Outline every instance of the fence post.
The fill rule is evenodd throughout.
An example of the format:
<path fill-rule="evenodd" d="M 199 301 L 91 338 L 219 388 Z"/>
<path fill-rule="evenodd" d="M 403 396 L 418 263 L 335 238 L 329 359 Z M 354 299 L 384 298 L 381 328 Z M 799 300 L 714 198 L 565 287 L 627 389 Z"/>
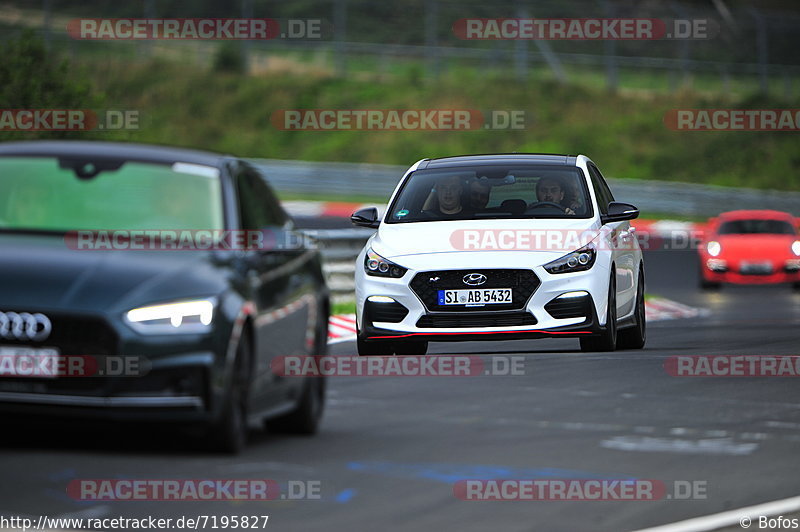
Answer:
<path fill-rule="evenodd" d="M 680 61 L 682 77 L 681 84 L 684 88 L 691 85 L 691 79 L 689 73 L 690 40 L 685 38 L 680 42 Z M 675 3 L 671 3 L 670 5 L 672 9 L 677 15 L 685 20 L 689 20 L 689 16 L 686 10 L 679 4 Z"/>
<path fill-rule="evenodd" d="M 43 28 L 45 49 L 49 54 L 51 47 L 51 34 L 50 30 L 51 22 L 51 0 L 43 0 L 42 4 L 43 16 Z"/>
<path fill-rule="evenodd" d="M 551 69 L 558 82 L 562 84 L 566 81 L 566 76 L 557 54 L 553 52 L 548 41 L 541 39 L 535 39 L 534 41 L 539 51 L 543 56 L 546 62 Z"/>
<path fill-rule="evenodd" d="M 141 43 L 141 46 L 136 46 L 137 55 L 144 55 L 148 57 L 152 56 L 152 51 L 154 44 L 154 40 L 147 40 Z M 144 6 L 143 15 L 145 19 L 150 19 L 155 18 L 156 14 L 155 5 L 155 0 L 144 0 Z"/>
<path fill-rule="evenodd" d="M 249 39 L 245 39 L 240 42 L 241 47 L 240 50 L 243 67 L 243 71 L 246 75 L 249 71 L 250 48 L 251 44 Z M 246 19 L 253 18 L 253 4 L 252 0 L 242 0 L 241 7 L 241 18 Z"/>
<path fill-rule="evenodd" d="M 603 44 L 606 69 L 607 83 L 607 89 L 611 92 L 615 92 L 618 87 L 618 70 L 616 60 L 616 44 L 614 40 L 610 39 L 606 39 Z M 602 7 L 607 18 L 613 18 L 615 13 L 614 6 L 606 0 L 601 0 Z"/>
<path fill-rule="evenodd" d="M 515 70 L 517 78 L 521 81 L 527 80 L 528 76 L 528 43 L 526 39 L 517 39 L 514 44 L 515 50 L 514 54 L 515 62 Z M 521 19 L 525 19 L 529 18 L 526 10 L 522 7 L 521 3 L 517 0 L 517 17 Z"/>
<path fill-rule="evenodd" d="M 334 56 L 335 72 L 337 76 L 342 77 L 346 74 L 346 56 L 345 47 L 346 33 L 347 11 L 347 0 L 334 0 Z"/>
<path fill-rule="evenodd" d="M 760 92 L 765 95 L 768 91 L 767 69 L 768 57 L 767 25 L 763 16 L 756 8 L 752 8 L 748 11 L 755 20 L 756 24 L 756 47 L 757 51 Z"/>
<path fill-rule="evenodd" d="M 439 78 L 440 65 L 437 30 L 438 26 L 438 9 L 439 5 L 438 0 L 426 0 L 425 5 L 425 31 L 426 53 L 429 73 L 435 78 Z"/>
<path fill-rule="evenodd" d="M 787 101 L 791 98 L 792 94 L 792 85 L 791 78 L 788 71 L 784 70 L 783 74 L 784 88 L 784 97 Z"/>
<path fill-rule="evenodd" d="M 723 91 L 726 96 L 729 96 L 731 91 L 730 75 L 727 68 L 723 65 L 720 70 L 722 81 L 722 85 Z"/>

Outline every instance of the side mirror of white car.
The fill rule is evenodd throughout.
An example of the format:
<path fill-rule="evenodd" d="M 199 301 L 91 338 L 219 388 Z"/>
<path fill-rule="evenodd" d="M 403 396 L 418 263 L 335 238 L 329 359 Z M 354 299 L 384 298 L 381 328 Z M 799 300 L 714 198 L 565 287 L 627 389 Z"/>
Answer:
<path fill-rule="evenodd" d="M 607 214 L 601 214 L 601 220 L 603 224 L 634 219 L 639 216 L 639 212 L 638 208 L 630 204 L 621 202 L 610 202 L 608 206 L 608 210 Z"/>
<path fill-rule="evenodd" d="M 380 224 L 377 208 L 373 207 L 361 209 L 352 214 L 350 220 L 355 225 L 372 228 L 377 228 Z"/>

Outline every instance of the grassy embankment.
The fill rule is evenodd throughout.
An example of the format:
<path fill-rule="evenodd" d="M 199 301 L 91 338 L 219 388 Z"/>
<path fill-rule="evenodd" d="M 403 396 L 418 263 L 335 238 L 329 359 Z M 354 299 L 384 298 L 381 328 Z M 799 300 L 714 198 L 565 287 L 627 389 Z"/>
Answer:
<path fill-rule="evenodd" d="M 800 191 L 800 136 L 790 132 L 677 132 L 666 128 L 662 119 L 666 111 L 676 108 L 799 108 L 800 103 L 756 96 L 729 99 L 688 92 L 671 95 L 648 93 L 614 94 L 584 86 L 563 86 L 547 81 L 522 84 L 499 74 L 485 76 L 461 71 L 434 81 L 421 82 L 413 73 L 388 80 L 370 79 L 338 79 L 322 73 L 267 73 L 256 76 L 216 73 L 196 66 L 165 60 L 144 63 L 78 57 L 76 75 L 87 75 L 94 89 L 103 93 L 106 108 L 138 109 L 142 116 L 140 131 L 96 133 L 105 138 L 170 144 L 222 151 L 244 156 L 321 161 L 348 161 L 406 165 L 422 157 L 469 153 L 521 151 L 589 154 L 609 176 Z M 510 109 L 527 111 L 527 129 L 514 131 L 477 130 L 460 132 L 410 131 L 279 131 L 269 120 L 276 110 L 306 108 L 361 109 Z M 332 198 L 322 189 L 317 197 L 371 202 L 371 197 Z"/>

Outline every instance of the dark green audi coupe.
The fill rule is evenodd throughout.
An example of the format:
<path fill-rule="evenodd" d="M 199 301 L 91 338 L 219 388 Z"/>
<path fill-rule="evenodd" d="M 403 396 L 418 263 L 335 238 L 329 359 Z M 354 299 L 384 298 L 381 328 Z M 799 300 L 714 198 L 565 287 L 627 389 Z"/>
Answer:
<path fill-rule="evenodd" d="M 320 378 L 285 378 L 273 369 L 276 357 L 326 354 L 329 301 L 318 252 L 304 242 L 258 169 L 239 159 L 205 152 L 135 144 L 74 141 L 34 141 L 0 143 L 0 411 L 11 417 L 68 416 L 186 424 L 203 429 L 209 442 L 217 449 L 235 452 L 243 447 L 249 426 L 266 421 L 270 428 L 304 434 L 315 433 L 323 410 L 326 383 Z M 84 371 L 73 371 L 76 362 Z"/>

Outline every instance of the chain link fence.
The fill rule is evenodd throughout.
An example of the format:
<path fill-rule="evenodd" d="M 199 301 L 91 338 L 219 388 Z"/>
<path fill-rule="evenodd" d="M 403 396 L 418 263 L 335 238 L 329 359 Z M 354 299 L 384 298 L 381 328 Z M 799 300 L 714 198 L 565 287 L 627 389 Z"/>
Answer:
<path fill-rule="evenodd" d="M 519 80 L 538 79 L 603 84 L 613 91 L 619 88 L 678 90 L 688 86 L 725 93 L 735 90 L 774 92 L 788 98 L 796 96 L 800 74 L 799 38 L 800 16 L 797 10 L 777 11 L 720 0 L 702 4 L 683 2 L 632 2 L 620 0 L 577 0 L 567 3 L 554 0 L 499 0 L 489 3 L 472 0 L 408 0 L 404 2 L 375 2 L 371 0 L 313 0 L 297 2 L 279 2 L 271 0 L 206 1 L 188 11 L 179 1 L 147 0 L 110 5 L 90 1 L 80 6 L 57 0 L 44 0 L 40 5 L 18 1 L 9 5 L 21 8 L 0 13 L 1 39 L 13 35 L 13 27 L 35 27 L 52 47 L 75 55 L 89 48 L 94 55 L 124 56 L 131 61 L 146 60 L 152 56 L 167 56 L 208 66 L 212 64 L 216 53 L 229 43 L 164 41 L 154 42 L 120 41 L 105 43 L 72 40 L 65 31 L 67 22 L 75 17 L 255 17 L 321 21 L 326 30 L 320 39 L 309 38 L 236 41 L 247 69 L 260 74 L 293 63 L 309 69 L 334 75 L 406 75 L 417 79 L 434 78 L 456 69 L 516 76 Z M 704 21 L 709 38 L 695 39 L 614 40 L 466 40 L 453 31 L 458 20 L 468 18 L 658 19 L 670 24 L 676 20 Z"/>

